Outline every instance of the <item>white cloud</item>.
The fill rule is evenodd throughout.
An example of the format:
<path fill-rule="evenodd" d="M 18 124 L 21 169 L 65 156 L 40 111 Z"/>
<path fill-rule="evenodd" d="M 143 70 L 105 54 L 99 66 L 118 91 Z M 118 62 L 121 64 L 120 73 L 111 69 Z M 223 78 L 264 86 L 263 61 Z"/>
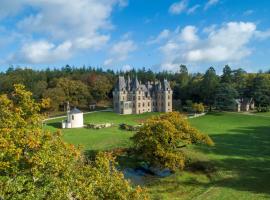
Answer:
<path fill-rule="evenodd" d="M 206 10 L 211 7 L 219 3 L 219 0 L 208 0 L 204 7 L 204 10 Z"/>
<path fill-rule="evenodd" d="M 169 13 L 174 14 L 180 14 L 185 11 L 188 5 L 188 1 L 186 0 L 181 0 L 181 1 L 173 3 L 170 7 L 169 9 Z"/>
<path fill-rule="evenodd" d="M 24 42 L 21 51 L 21 53 L 26 46 L 30 47 L 36 43 L 45 48 L 45 45 L 41 45 L 39 41 L 45 41 L 49 44 L 63 44 L 68 40 L 74 48 L 68 52 L 72 54 L 83 49 L 90 49 L 97 50 L 104 46 L 110 39 L 109 31 L 114 27 L 110 20 L 110 17 L 114 7 L 118 6 L 122 7 L 127 5 L 127 0 L 44 0 L 20 0 L 22 1 L 14 0 L 1 0 L 0 19 L 9 16 L 19 14 L 23 11 L 25 7 L 30 7 L 36 12 L 31 12 L 31 14 L 25 16 L 17 22 L 17 28 L 20 33 L 26 37 L 25 40 L 30 41 L 29 45 Z M 59 55 L 59 59 L 54 52 L 54 48 L 47 48 L 47 51 L 52 51 L 53 57 L 55 60 L 62 60 L 64 56 Z M 33 36 L 38 36 L 37 42 L 33 38 Z M 44 60 L 42 59 L 36 59 L 38 60 L 32 60 L 35 62 Z M 29 60 L 30 56 L 24 59 Z"/>
<path fill-rule="evenodd" d="M 263 31 L 256 31 L 255 35 L 256 37 L 257 38 L 261 40 L 264 40 L 270 38 L 270 28 L 269 30 Z"/>
<path fill-rule="evenodd" d="M 188 64 L 201 63 L 213 63 L 238 61 L 250 55 L 251 51 L 247 46 L 252 39 L 255 38 L 256 30 L 256 24 L 249 22 L 246 23 L 242 22 L 230 22 L 225 24 L 218 28 L 214 27 L 208 30 L 207 36 L 204 38 L 199 37 L 197 32 L 197 28 L 193 26 L 186 26 L 181 30 L 177 30 L 173 36 L 162 46 L 161 45 L 160 49 L 163 55 L 163 60 L 162 67 L 168 70 L 173 70 L 177 68 L 180 64 L 184 63 Z"/>
<path fill-rule="evenodd" d="M 196 33 L 197 32 L 197 28 L 194 26 L 185 26 L 187 27 L 183 28 L 180 34 L 180 36 L 179 34 L 181 40 L 187 43 L 196 43 L 199 39 Z"/>
<path fill-rule="evenodd" d="M 153 38 L 148 41 L 147 44 L 155 44 L 160 42 L 168 38 L 170 34 L 170 31 L 168 29 L 164 29 L 156 38 Z"/>
<path fill-rule="evenodd" d="M 111 36 L 105 35 L 95 35 L 92 37 L 79 37 L 75 39 L 73 43 L 74 43 L 74 48 L 79 49 L 87 49 L 91 48 L 95 50 L 99 50 L 100 49 L 109 41 L 110 37 Z"/>
<path fill-rule="evenodd" d="M 131 53 L 137 49 L 137 45 L 131 40 L 125 40 L 118 42 L 113 45 L 110 51 L 110 58 L 104 61 L 104 65 L 109 66 L 126 60 L 127 59 L 128 59 L 130 53 Z"/>
<path fill-rule="evenodd" d="M 53 62 L 56 60 L 63 60 L 67 59 L 71 57 L 72 49 L 72 44 L 70 41 L 66 41 L 58 45 L 56 45 L 47 41 L 43 40 L 40 41 L 30 42 L 23 45 L 19 53 L 13 56 L 12 59 L 19 60 L 20 62 L 27 63 L 35 64 L 42 63 L 48 63 Z"/>
<path fill-rule="evenodd" d="M 191 14 L 195 13 L 195 12 L 200 6 L 201 5 L 197 4 L 193 6 L 187 10 L 187 14 Z"/>
<path fill-rule="evenodd" d="M 132 69 L 131 65 L 127 65 L 129 64 L 125 65 L 122 67 L 122 69 L 125 73 L 126 72 L 133 70 Z"/>

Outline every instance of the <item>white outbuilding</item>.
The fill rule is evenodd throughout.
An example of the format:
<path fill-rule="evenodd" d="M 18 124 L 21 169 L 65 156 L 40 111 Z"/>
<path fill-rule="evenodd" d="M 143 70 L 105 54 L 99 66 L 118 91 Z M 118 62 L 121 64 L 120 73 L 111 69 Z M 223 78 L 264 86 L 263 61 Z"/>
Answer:
<path fill-rule="evenodd" d="M 84 123 L 83 112 L 82 113 L 79 109 L 75 108 L 74 109 L 70 111 L 69 106 L 68 104 L 67 111 L 67 120 L 63 121 L 62 122 L 62 128 L 80 128 L 84 127 Z"/>

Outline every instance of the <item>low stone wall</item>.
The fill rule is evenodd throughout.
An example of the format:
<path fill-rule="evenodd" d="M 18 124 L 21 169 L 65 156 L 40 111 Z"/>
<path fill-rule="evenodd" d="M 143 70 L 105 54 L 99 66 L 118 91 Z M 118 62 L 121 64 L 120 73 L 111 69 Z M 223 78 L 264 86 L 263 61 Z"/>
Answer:
<path fill-rule="evenodd" d="M 200 117 L 206 115 L 206 113 L 196 113 L 193 115 L 188 116 L 189 119 L 194 118 Z"/>
<path fill-rule="evenodd" d="M 113 126 L 113 123 L 104 123 L 102 124 L 88 124 L 87 123 L 86 128 L 99 129 L 105 128 L 109 128 Z"/>

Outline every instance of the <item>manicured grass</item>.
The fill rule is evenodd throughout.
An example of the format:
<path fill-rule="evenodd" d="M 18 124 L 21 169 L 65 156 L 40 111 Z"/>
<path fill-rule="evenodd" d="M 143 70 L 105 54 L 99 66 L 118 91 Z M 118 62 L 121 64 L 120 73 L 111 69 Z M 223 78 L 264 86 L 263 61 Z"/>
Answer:
<path fill-rule="evenodd" d="M 189 149 L 194 159 L 210 162 L 214 165 L 217 171 L 213 173 L 193 172 L 186 171 L 182 172 L 178 172 L 166 178 L 155 178 L 150 181 L 146 181 L 146 185 L 153 199 L 219 199 L 223 200 L 240 199 L 246 200 L 261 199 L 270 199 L 270 118 L 253 115 L 248 115 L 240 113 L 213 113 L 199 118 L 191 119 L 190 123 L 202 131 L 210 135 L 217 146 L 210 148 L 203 146 L 199 146 Z M 75 129 L 63 130 L 65 140 L 74 144 L 82 144 L 87 151 L 93 150 L 110 149 L 116 147 L 125 147 L 130 145 L 129 137 L 133 134 L 131 132 L 121 131 L 117 126 L 111 128 L 98 130 L 84 129 Z M 157 113 L 149 113 L 141 115 L 132 115 L 122 116 L 107 112 L 108 113 L 97 113 L 86 115 L 84 120 L 87 122 L 97 123 L 106 122 L 136 124 L 138 121 Z M 47 128 L 54 130 L 57 125 L 56 120 L 48 123 Z"/>
<path fill-rule="evenodd" d="M 130 145 L 130 141 L 129 139 L 133 133 L 128 131 L 124 131 L 119 129 L 119 124 L 124 123 L 132 125 L 138 124 L 141 121 L 151 116 L 159 114 L 157 113 L 146 113 L 139 115 L 119 115 L 115 113 L 111 112 L 97 112 L 95 113 L 91 113 L 84 116 L 84 124 L 91 123 L 114 123 L 114 126 L 110 128 L 106 128 L 98 130 L 84 128 L 78 129 L 62 129 L 63 137 L 66 141 L 76 145 L 80 145 L 87 151 L 99 150 L 103 150 L 110 149 L 118 147 L 126 147 Z M 46 122 L 46 128 L 52 131 L 54 131 L 61 127 L 61 121 L 66 118 L 57 119 Z"/>
<path fill-rule="evenodd" d="M 220 114 L 210 114 L 203 117 L 190 120 L 193 125 L 202 131 L 210 135 L 217 145 L 212 148 L 207 148 L 202 146 L 194 148 L 198 153 L 194 154 L 204 160 L 210 160 L 216 167 L 218 172 L 208 175 L 202 173 L 180 172 L 174 175 L 157 181 L 150 184 L 149 188 L 153 196 L 157 199 L 238 199 L 248 200 L 259 199 L 270 199 L 270 118 L 266 118 L 235 113 L 224 113 Z"/>
<path fill-rule="evenodd" d="M 261 116 L 270 117 L 270 112 L 256 112 L 253 114 Z"/>

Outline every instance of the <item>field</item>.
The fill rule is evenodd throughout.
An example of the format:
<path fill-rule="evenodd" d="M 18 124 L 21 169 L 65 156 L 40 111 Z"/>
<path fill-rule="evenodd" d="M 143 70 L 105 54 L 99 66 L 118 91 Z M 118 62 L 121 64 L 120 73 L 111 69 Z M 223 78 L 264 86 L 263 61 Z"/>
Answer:
<path fill-rule="evenodd" d="M 270 116 L 267 112 L 263 116 L 251 115 L 247 115 L 239 113 L 214 113 L 199 118 L 191 119 L 190 122 L 196 127 L 202 131 L 210 135 L 217 145 L 211 148 L 201 146 L 190 149 L 193 159 L 202 160 L 207 163 L 211 163 L 215 168 L 215 172 L 207 173 L 198 171 L 194 172 L 189 171 L 179 172 L 165 178 L 154 178 L 145 182 L 145 185 L 148 189 L 153 199 L 238 199 L 248 200 L 259 199 L 270 199 Z M 128 138 L 133 134 L 129 132 L 121 131 L 116 127 L 99 130 L 80 129 L 72 130 L 64 130 L 64 139 L 71 143 L 84 145 L 85 150 L 92 150 L 105 149 L 117 147 L 125 147 L 130 145 Z M 104 122 L 125 123 L 134 124 L 152 114 L 139 115 L 121 116 L 112 113 L 96 113 L 85 116 L 86 121 L 97 122 Z M 47 127 L 51 129 L 56 129 L 57 125 L 56 120 L 48 123 Z"/>
<path fill-rule="evenodd" d="M 84 128 L 80 129 L 63 129 L 63 136 L 66 141 L 76 145 L 81 145 L 86 151 L 112 149 L 116 147 L 126 147 L 130 145 L 130 141 L 129 139 L 133 133 L 131 132 L 121 130 L 118 128 L 120 123 L 125 123 L 133 125 L 140 123 L 140 121 L 145 119 L 157 113 L 147 113 L 139 115 L 118 115 L 112 112 L 99 112 L 95 113 L 88 114 L 84 116 L 84 124 L 91 123 L 104 123 L 108 122 L 110 123 L 114 123 L 114 127 L 97 130 Z M 46 127 L 50 130 L 54 131 L 61 127 L 61 120 L 66 119 L 64 118 L 59 119 L 48 121 Z"/>

